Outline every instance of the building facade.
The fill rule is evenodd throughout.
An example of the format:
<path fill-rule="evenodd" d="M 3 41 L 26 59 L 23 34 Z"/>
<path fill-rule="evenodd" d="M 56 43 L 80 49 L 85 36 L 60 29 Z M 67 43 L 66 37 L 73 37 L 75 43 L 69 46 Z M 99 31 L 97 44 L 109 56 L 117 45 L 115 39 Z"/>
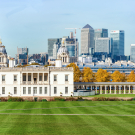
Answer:
<path fill-rule="evenodd" d="M 26 68 L 1 68 L 0 71 L 0 96 L 3 97 L 11 96 L 16 97 L 18 96 L 23 97 L 41 97 L 54 96 L 58 96 L 62 95 L 63 96 L 71 96 L 73 91 L 73 68 L 69 67 L 67 68 L 47 67 L 48 68 L 42 67 L 35 67 L 37 68 L 32 67 L 28 67 Z"/>
<path fill-rule="evenodd" d="M 131 44 L 130 49 L 130 61 L 135 63 L 135 44 Z"/>
<path fill-rule="evenodd" d="M 110 36 L 113 40 L 112 51 L 113 58 L 115 59 L 115 57 L 120 55 L 124 55 L 124 31 L 122 30 L 113 30 L 110 32 Z"/>
<path fill-rule="evenodd" d="M 95 29 L 94 32 L 94 39 L 105 37 L 108 37 L 108 29 L 102 29 L 104 28 L 100 29 Z"/>
<path fill-rule="evenodd" d="M 89 48 L 94 48 L 94 30 L 91 26 L 87 24 L 87 25 L 82 28 L 81 31 L 81 54 L 89 54 Z"/>
<path fill-rule="evenodd" d="M 111 52 L 111 48 L 112 40 L 109 38 L 99 38 L 95 39 L 95 52 L 107 52 L 107 54 L 110 54 Z"/>

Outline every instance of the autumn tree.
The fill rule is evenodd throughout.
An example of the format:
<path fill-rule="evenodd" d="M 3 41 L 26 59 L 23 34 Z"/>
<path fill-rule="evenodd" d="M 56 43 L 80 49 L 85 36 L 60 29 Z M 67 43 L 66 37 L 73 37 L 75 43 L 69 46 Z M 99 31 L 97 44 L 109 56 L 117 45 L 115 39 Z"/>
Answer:
<path fill-rule="evenodd" d="M 111 77 L 109 72 L 106 71 L 108 70 L 98 69 L 97 73 L 95 74 L 96 80 L 96 82 L 109 82 Z"/>
<path fill-rule="evenodd" d="M 70 63 L 70 64 L 66 66 L 68 67 L 73 67 L 74 73 L 74 82 L 79 82 L 80 81 L 81 73 L 81 72 L 78 66 L 74 63 Z"/>
<path fill-rule="evenodd" d="M 135 82 L 135 76 L 134 71 L 130 71 L 132 72 L 127 76 L 127 82 Z"/>
<path fill-rule="evenodd" d="M 94 74 L 92 70 L 90 69 L 92 68 L 86 67 L 88 68 L 84 67 L 82 74 L 82 81 L 85 82 L 93 82 L 94 80 Z"/>
<path fill-rule="evenodd" d="M 115 71 L 111 76 L 112 82 L 125 82 L 126 81 L 126 77 L 124 73 L 120 73 L 119 71 Z"/>

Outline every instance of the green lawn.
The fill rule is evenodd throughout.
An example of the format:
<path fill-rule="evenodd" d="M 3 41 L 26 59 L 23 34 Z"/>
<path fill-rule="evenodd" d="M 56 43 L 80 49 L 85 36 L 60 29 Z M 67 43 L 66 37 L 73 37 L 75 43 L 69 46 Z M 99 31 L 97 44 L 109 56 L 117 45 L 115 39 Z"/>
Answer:
<path fill-rule="evenodd" d="M 135 94 L 101 94 L 97 95 L 89 96 L 90 97 L 135 97 Z"/>
<path fill-rule="evenodd" d="M 5 135 L 20 134 L 27 134 L 38 135 L 42 134 L 61 135 L 117 135 L 131 135 L 135 134 L 135 102 L 133 101 L 93 101 L 95 102 L 89 101 L 62 101 L 58 102 L 6 102 L 0 102 L 0 135 L 7 134 Z M 77 115 L 65 115 L 67 114 L 79 114 Z M 55 114 L 53 115 L 43 115 L 45 114 Z M 84 114 L 93 114 L 91 115 L 82 115 Z M 56 114 L 64 114 L 62 115 L 54 115 Z M 13 108 L 15 110 L 9 110 Z"/>

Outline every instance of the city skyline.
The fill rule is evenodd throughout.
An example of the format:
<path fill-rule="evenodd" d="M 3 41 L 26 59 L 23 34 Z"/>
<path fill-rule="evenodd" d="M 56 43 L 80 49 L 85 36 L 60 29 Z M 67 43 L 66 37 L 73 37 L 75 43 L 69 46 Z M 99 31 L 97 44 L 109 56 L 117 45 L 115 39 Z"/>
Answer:
<path fill-rule="evenodd" d="M 18 1 L 12 0 L 14 1 L 5 0 L 7 1 L 1 1 L 0 15 L 1 17 L 0 26 L 0 35 L 4 46 L 6 46 L 7 54 L 14 57 L 17 52 L 17 47 L 22 48 L 26 47 L 30 49 L 30 54 L 34 53 L 47 52 L 47 44 L 48 38 L 61 38 L 64 36 L 68 36 L 71 30 L 67 30 L 64 28 L 83 28 L 87 24 L 93 27 L 93 29 L 103 28 L 108 29 L 108 37 L 110 37 L 110 30 L 125 30 L 125 55 L 130 55 L 130 45 L 135 43 L 134 37 L 135 33 L 134 28 L 135 28 L 134 23 L 134 13 L 135 13 L 133 5 L 135 4 L 135 1 L 131 0 L 127 1 L 128 0 L 121 0 L 117 1 L 115 0 L 112 2 L 105 0 L 101 1 L 99 0 L 93 1 L 89 0 L 79 1 L 70 1 L 64 2 L 60 0 L 56 1 L 52 0 L 48 1 L 49 0 L 36 1 L 30 2 L 32 1 Z M 77 29 L 77 36 L 79 43 L 79 50 L 81 50 L 81 31 Z M 103 4 L 104 8 L 100 5 Z"/>

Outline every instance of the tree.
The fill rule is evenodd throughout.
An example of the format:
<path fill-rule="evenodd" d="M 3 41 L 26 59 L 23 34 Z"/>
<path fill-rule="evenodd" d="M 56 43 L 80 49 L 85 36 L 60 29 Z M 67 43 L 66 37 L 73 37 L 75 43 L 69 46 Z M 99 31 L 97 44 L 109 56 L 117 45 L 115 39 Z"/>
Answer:
<path fill-rule="evenodd" d="M 82 81 L 85 82 L 93 82 L 94 80 L 94 74 L 92 70 L 90 69 L 92 68 L 86 67 L 88 68 L 84 67 L 82 74 Z"/>
<path fill-rule="evenodd" d="M 110 73 L 108 72 L 106 71 L 108 70 L 98 69 L 97 73 L 95 75 L 97 83 L 98 82 L 109 82 L 111 77 L 110 78 Z"/>
<path fill-rule="evenodd" d="M 81 73 L 81 72 L 78 66 L 74 63 L 70 63 L 70 64 L 66 66 L 68 67 L 73 67 L 74 73 L 74 82 L 79 82 L 80 81 Z"/>
<path fill-rule="evenodd" d="M 135 76 L 134 71 L 130 71 L 132 72 L 127 76 L 127 82 L 135 82 Z"/>
<path fill-rule="evenodd" d="M 111 76 L 112 82 L 125 82 L 126 81 L 126 77 L 124 73 L 120 73 L 119 71 L 115 71 Z"/>

